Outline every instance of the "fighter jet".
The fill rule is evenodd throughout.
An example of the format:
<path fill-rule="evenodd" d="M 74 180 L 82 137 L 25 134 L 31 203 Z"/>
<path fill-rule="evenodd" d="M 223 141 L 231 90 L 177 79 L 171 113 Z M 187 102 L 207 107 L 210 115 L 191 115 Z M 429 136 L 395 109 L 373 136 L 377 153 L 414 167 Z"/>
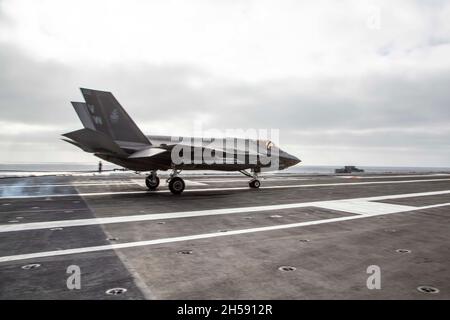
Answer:
<path fill-rule="evenodd" d="M 204 138 L 169 136 L 144 135 L 124 109 L 110 92 L 81 88 L 85 102 L 71 102 L 83 125 L 83 129 L 64 134 L 64 140 L 80 148 L 86 152 L 92 153 L 99 158 L 136 172 L 150 172 L 144 181 L 149 190 L 156 190 L 160 184 L 160 180 L 157 174 L 158 170 L 172 170 L 167 180 L 170 191 L 174 194 L 181 194 L 185 188 L 185 181 L 179 176 L 182 170 L 205 170 L 238 171 L 250 178 L 249 188 L 259 188 L 261 184 L 258 178 L 258 174 L 265 170 L 281 170 L 300 163 L 298 158 L 282 150 L 269 140 L 257 139 L 225 138 Z"/>

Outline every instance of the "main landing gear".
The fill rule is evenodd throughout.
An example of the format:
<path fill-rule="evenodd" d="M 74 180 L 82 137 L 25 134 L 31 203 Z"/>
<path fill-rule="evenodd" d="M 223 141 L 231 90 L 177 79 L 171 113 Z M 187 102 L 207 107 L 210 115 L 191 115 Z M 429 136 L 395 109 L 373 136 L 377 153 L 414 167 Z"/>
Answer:
<path fill-rule="evenodd" d="M 158 176 L 157 175 L 156 171 L 152 171 L 150 175 L 146 177 L 145 182 L 149 190 L 156 190 L 160 183 L 160 180 Z"/>
<path fill-rule="evenodd" d="M 181 171 L 182 170 L 174 170 L 173 172 L 167 180 L 167 181 L 169 184 L 169 188 L 172 193 L 177 195 L 182 193 L 184 191 L 185 187 L 185 183 L 183 179 L 177 176 Z"/>
<path fill-rule="evenodd" d="M 252 173 L 248 173 L 247 171 L 243 170 L 240 171 L 240 172 L 245 175 L 251 178 L 252 178 L 249 182 L 249 187 L 252 188 L 257 189 L 259 188 L 261 184 L 259 180 L 258 181 L 257 171 L 252 170 Z"/>
<path fill-rule="evenodd" d="M 182 170 L 174 170 L 167 180 L 169 187 L 170 191 L 174 194 L 180 194 L 184 191 L 185 187 L 185 183 L 183 179 L 177 176 L 181 171 Z M 160 183 L 160 179 L 157 175 L 156 171 L 152 171 L 151 174 L 146 177 L 145 181 L 146 185 L 149 190 L 153 191 L 157 189 Z"/>

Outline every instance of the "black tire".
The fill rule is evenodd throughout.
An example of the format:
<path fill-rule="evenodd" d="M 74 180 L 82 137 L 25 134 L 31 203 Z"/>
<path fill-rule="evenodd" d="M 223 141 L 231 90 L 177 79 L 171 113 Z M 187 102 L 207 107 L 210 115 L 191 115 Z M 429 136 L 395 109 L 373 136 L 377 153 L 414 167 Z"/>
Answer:
<path fill-rule="evenodd" d="M 256 189 L 260 187 L 261 184 L 259 180 L 255 179 L 254 179 L 249 182 L 249 186 L 252 188 L 256 188 Z"/>
<path fill-rule="evenodd" d="M 184 180 L 178 177 L 175 177 L 171 179 L 169 183 L 169 187 L 170 191 L 174 194 L 180 194 L 184 191 L 185 187 L 185 185 Z"/>
<path fill-rule="evenodd" d="M 160 183 L 160 180 L 158 176 L 155 176 L 154 179 L 151 179 L 151 176 L 148 176 L 145 180 L 146 186 L 147 186 L 149 190 L 156 190 Z"/>

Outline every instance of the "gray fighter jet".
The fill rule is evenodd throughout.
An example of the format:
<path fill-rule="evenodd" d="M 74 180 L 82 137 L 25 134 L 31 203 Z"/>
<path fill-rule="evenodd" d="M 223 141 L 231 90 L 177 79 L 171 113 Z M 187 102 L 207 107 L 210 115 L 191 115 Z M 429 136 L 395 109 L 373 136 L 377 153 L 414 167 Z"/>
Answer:
<path fill-rule="evenodd" d="M 115 98 L 110 92 L 81 88 L 85 102 L 71 102 L 85 128 L 64 134 L 64 140 L 102 159 L 131 170 L 141 172 L 150 172 L 145 181 L 148 188 L 153 191 L 159 186 L 160 180 L 157 174 L 158 170 L 173 170 L 168 179 L 170 191 L 174 194 L 181 194 L 186 186 L 180 175 L 181 170 L 205 170 L 238 171 L 251 178 L 249 188 L 260 188 L 258 174 L 263 170 L 281 170 L 301 162 L 298 158 L 281 150 L 269 140 L 256 139 L 223 138 L 225 139 L 164 136 L 145 136 Z"/>

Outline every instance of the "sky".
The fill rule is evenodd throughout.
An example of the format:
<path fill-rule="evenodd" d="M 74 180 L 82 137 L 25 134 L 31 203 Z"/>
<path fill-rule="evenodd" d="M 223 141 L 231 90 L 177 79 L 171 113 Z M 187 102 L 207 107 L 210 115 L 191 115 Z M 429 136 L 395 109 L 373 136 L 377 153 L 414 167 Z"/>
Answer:
<path fill-rule="evenodd" d="M 69 101 L 83 101 L 78 87 L 111 91 L 145 134 L 190 135 L 199 123 L 206 129 L 279 129 L 281 148 L 303 160 L 304 165 L 430 166 L 450 167 L 450 1 L 423 1 L 327 0 L 309 1 L 287 0 L 191 0 L 187 1 L 153 0 L 102 1 L 82 0 L 72 1 L 0 0 L 0 163 L 61 162 L 95 162 L 96 158 L 60 140 L 62 134 L 82 127 Z"/>

